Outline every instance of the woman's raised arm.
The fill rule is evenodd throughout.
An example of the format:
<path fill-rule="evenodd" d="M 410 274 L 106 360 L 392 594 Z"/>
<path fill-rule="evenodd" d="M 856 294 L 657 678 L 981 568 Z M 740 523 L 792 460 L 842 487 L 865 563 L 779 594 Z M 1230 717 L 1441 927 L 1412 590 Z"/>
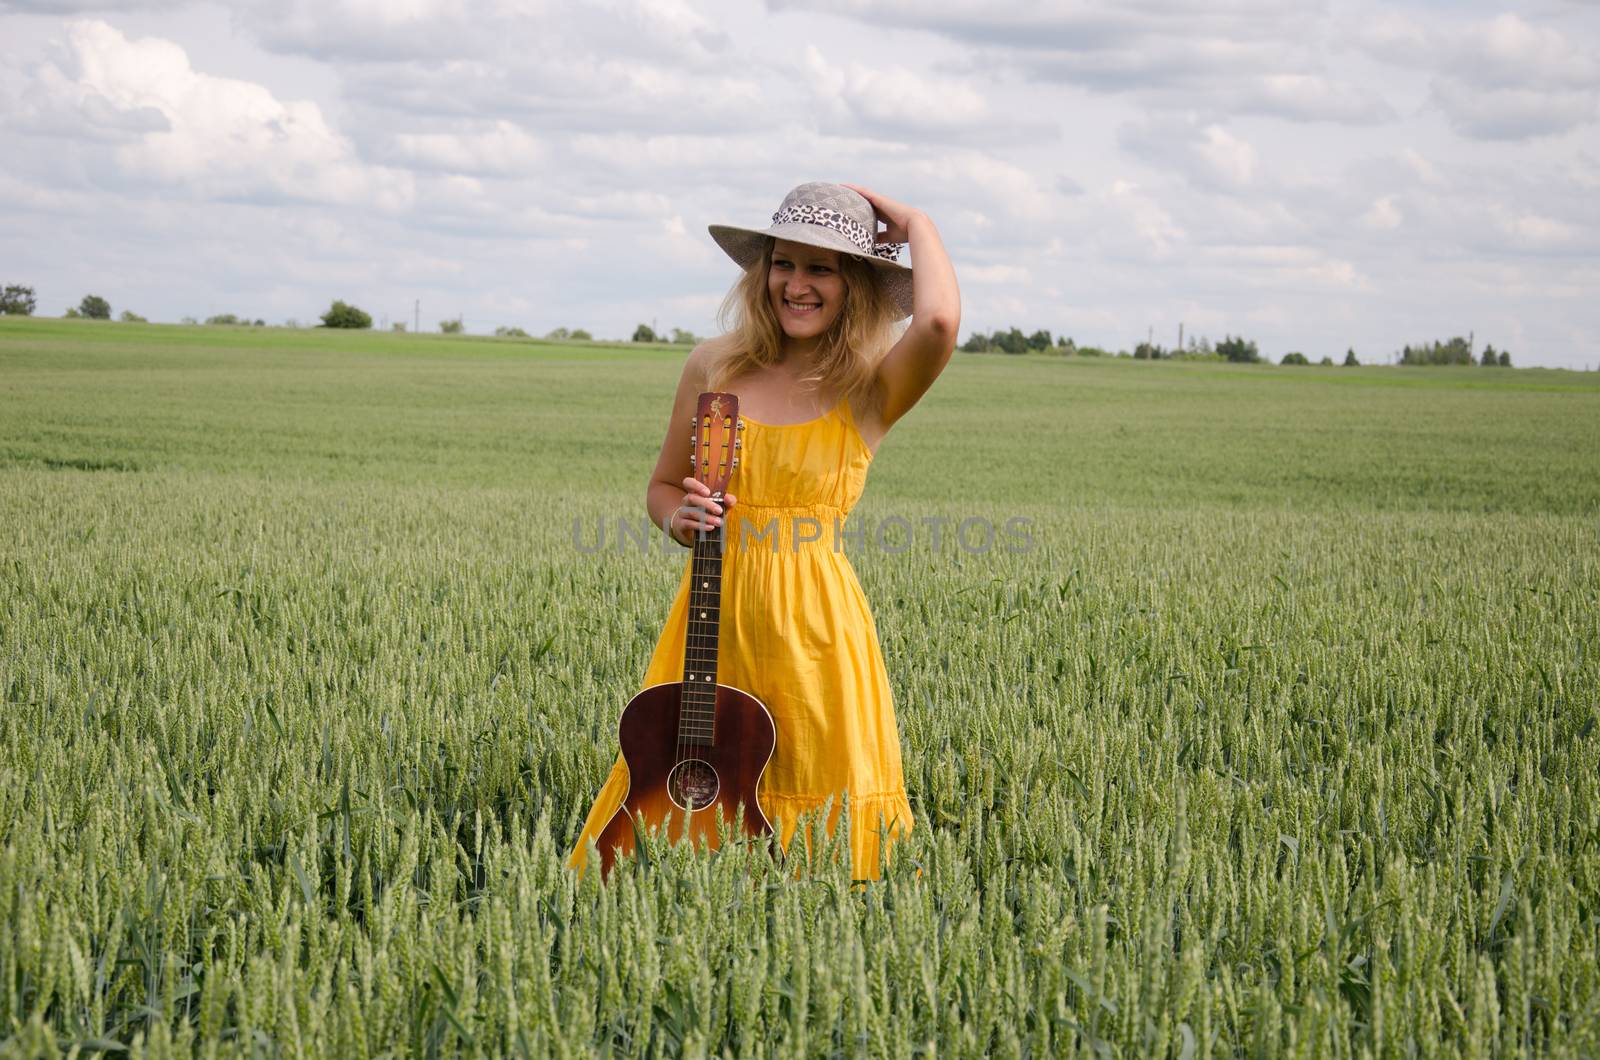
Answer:
<path fill-rule="evenodd" d="M 955 273 L 936 227 L 925 213 L 855 185 L 847 185 L 869 201 L 888 230 L 879 236 L 879 242 L 907 242 L 910 246 L 913 271 L 913 312 L 908 328 L 883 358 L 876 373 L 881 399 L 879 413 L 885 429 L 911 409 L 933 384 L 949 361 L 955 347 L 960 323 L 960 295 Z"/>

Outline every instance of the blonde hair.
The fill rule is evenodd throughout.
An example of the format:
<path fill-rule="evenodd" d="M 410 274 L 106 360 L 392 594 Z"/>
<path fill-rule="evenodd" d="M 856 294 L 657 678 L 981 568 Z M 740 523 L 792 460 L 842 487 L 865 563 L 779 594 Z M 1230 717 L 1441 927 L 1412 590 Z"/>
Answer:
<path fill-rule="evenodd" d="M 844 305 L 819 344 L 814 369 L 800 380 L 802 390 L 828 389 L 842 400 L 855 400 L 871 389 L 876 367 L 897 336 L 898 308 L 887 294 L 873 266 L 852 255 L 842 253 L 838 257 L 845 290 Z M 762 254 L 731 287 L 718 315 L 725 332 L 708 342 L 708 388 L 716 390 L 748 371 L 770 366 L 781 360 L 783 333 L 768 296 L 768 279 L 775 240 L 767 236 Z"/>

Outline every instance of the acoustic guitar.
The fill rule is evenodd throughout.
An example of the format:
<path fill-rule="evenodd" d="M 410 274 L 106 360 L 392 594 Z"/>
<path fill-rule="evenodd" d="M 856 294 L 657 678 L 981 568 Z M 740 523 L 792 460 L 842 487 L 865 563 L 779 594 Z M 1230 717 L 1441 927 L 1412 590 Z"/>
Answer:
<path fill-rule="evenodd" d="M 775 726 L 765 705 L 748 692 L 717 682 L 722 576 L 722 536 L 715 530 L 698 530 L 693 540 L 683 680 L 651 686 L 638 693 L 626 706 L 619 721 L 619 741 L 629 776 L 629 789 L 621 806 L 597 837 L 604 877 L 619 855 L 632 855 L 638 839 L 651 829 L 662 828 L 673 842 L 687 839 L 716 848 L 719 844 L 718 817 L 732 825 L 740 809 L 746 835 L 770 835 L 772 828 L 758 801 L 758 786 L 776 745 Z M 738 461 L 743 427 L 735 394 L 701 393 L 691 431 L 693 476 L 703 482 L 720 503 Z"/>

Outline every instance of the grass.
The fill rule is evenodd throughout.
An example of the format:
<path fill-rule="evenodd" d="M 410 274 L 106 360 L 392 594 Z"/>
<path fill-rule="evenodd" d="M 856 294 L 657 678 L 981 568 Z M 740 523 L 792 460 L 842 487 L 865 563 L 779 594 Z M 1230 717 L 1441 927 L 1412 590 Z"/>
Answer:
<path fill-rule="evenodd" d="M 1600 549 L 1600 387 L 1585 374 L 1471 369 L 1298 369 L 959 355 L 937 388 L 883 443 L 858 518 L 1026 517 L 1034 549 L 976 553 L 920 535 L 910 553 L 853 552 L 888 657 L 917 827 L 880 883 L 859 890 L 830 859 L 782 873 L 759 851 L 661 851 L 602 887 L 559 864 L 615 752 L 614 720 L 641 675 L 683 563 L 680 554 L 577 550 L 572 519 L 638 518 L 682 352 L 435 337 L 0 320 L 0 1033 L 11 1056 L 129 1046 L 145 1053 L 360 1055 L 446 1053 L 820 1055 L 1593 1055 L 1600 1050 Z"/>

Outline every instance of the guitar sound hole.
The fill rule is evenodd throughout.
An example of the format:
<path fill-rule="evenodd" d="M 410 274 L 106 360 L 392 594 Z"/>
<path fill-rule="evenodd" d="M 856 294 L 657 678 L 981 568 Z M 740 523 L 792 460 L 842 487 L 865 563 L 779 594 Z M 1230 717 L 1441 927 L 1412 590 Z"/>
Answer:
<path fill-rule="evenodd" d="M 709 764 L 701 760 L 691 759 L 678 764 L 669 775 L 668 787 L 670 796 L 675 804 L 686 810 L 700 810 L 711 804 L 716 798 L 720 785 L 716 772 Z"/>

